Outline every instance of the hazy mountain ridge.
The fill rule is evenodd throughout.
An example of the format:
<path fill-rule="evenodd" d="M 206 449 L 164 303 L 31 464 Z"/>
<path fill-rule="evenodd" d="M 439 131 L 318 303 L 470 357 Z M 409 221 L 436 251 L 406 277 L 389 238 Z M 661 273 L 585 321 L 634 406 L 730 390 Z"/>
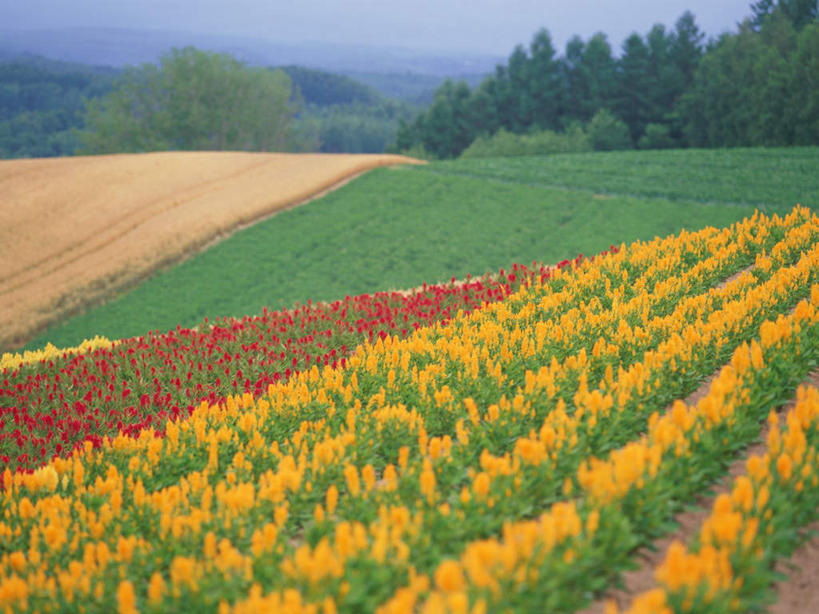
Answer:
<path fill-rule="evenodd" d="M 173 47 L 195 46 L 202 49 L 229 53 L 241 60 L 254 65 L 298 65 L 343 73 L 354 72 L 379 73 L 417 73 L 442 77 L 452 77 L 490 73 L 504 58 L 497 56 L 450 53 L 436 53 L 391 47 L 331 44 L 315 41 L 300 43 L 276 43 L 254 38 L 169 31 L 108 28 L 69 28 L 58 30 L 0 30 L 0 57 L 10 57 L 21 54 L 35 54 L 64 61 L 119 67 L 156 61 L 160 55 Z"/>

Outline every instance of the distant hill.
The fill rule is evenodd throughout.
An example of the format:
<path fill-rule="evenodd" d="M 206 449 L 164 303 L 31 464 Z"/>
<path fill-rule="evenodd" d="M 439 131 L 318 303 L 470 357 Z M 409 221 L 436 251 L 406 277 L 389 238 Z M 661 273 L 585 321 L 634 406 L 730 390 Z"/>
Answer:
<path fill-rule="evenodd" d="M 26 53 L 40 55 L 51 58 L 94 65 L 101 64 L 118 67 L 156 61 L 160 55 L 173 47 L 195 46 L 202 49 L 230 53 L 239 59 L 255 65 L 298 65 L 335 72 L 418 73 L 442 77 L 466 74 L 484 74 L 490 72 L 504 58 L 494 56 L 451 53 L 446 55 L 388 47 L 330 44 L 321 42 L 279 43 L 245 37 L 153 30 L 140 30 L 109 28 L 68 28 L 51 30 L 0 30 L 0 56 Z"/>
<path fill-rule="evenodd" d="M 417 109 L 430 103 L 444 79 L 465 80 L 473 87 L 495 68 L 498 58 L 418 53 L 402 49 L 318 43 L 274 44 L 259 40 L 187 33 L 119 29 L 83 28 L 46 31 L 0 31 L 0 158 L 58 156 L 71 155 L 79 144 L 77 129 L 81 129 L 84 100 L 105 94 L 123 67 L 155 61 L 171 48 L 192 45 L 198 48 L 227 53 L 248 64 L 281 68 L 289 75 L 304 105 L 298 116 L 305 130 L 315 136 L 318 149 L 323 152 L 380 153 L 394 144 L 399 122 L 411 120 Z"/>
<path fill-rule="evenodd" d="M 368 85 L 387 97 L 417 105 L 426 106 L 432 102 L 436 90 L 448 77 L 456 81 L 465 80 L 473 88 L 477 85 L 486 77 L 486 73 L 468 73 L 443 76 L 437 75 L 407 72 L 401 73 L 388 73 L 350 71 L 343 73 L 359 82 Z"/>
<path fill-rule="evenodd" d="M 51 60 L 39 57 L 19 56 L 16 60 L 6 61 L 0 55 L 0 158 L 40 157 L 72 155 L 78 144 L 76 130 L 83 127 L 84 100 L 100 96 L 108 92 L 119 70 L 109 67 L 97 67 Z"/>
<path fill-rule="evenodd" d="M 312 104 L 320 106 L 360 104 L 365 105 L 374 105 L 382 101 L 382 95 L 374 89 L 347 76 L 316 69 L 307 68 L 300 66 L 279 66 L 291 79 L 293 86 L 298 89 L 305 104 Z"/>

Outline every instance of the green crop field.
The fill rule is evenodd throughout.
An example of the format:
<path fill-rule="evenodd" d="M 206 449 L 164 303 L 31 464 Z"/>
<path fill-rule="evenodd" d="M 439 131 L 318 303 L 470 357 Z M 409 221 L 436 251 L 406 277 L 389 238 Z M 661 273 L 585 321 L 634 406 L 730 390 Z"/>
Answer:
<path fill-rule="evenodd" d="M 745 204 L 767 211 L 788 211 L 797 203 L 812 207 L 819 203 L 819 147 L 797 148 L 764 148 L 646 151 L 575 154 L 535 157 L 472 159 L 441 162 L 429 168 L 435 172 L 463 175 L 521 183 L 590 191 L 595 193 L 667 198 L 673 200 Z"/>
<path fill-rule="evenodd" d="M 769 212 L 790 210 L 797 202 L 813 208 L 819 201 L 819 148 L 597 153 L 525 158 L 457 160 L 413 167 L 377 170 L 306 206 L 286 211 L 241 233 L 182 264 L 159 273 L 136 288 L 99 307 L 51 328 L 30 343 L 27 348 L 42 347 L 47 342 L 68 347 L 96 334 L 117 338 L 199 323 L 204 317 L 237 316 L 260 312 L 264 306 L 277 308 L 311 300 L 327 300 L 390 288 L 399 289 L 452 276 L 480 275 L 519 262 L 553 262 L 599 252 L 611 245 L 710 226 L 724 226 L 751 214 L 756 207 Z"/>

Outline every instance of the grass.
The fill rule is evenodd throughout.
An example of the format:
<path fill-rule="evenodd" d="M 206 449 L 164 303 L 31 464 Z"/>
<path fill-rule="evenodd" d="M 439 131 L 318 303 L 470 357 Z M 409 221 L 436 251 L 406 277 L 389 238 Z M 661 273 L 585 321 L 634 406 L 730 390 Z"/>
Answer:
<path fill-rule="evenodd" d="M 752 205 L 766 211 L 790 211 L 797 203 L 814 208 L 819 207 L 819 147 L 773 148 L 694 150 L 634 151 L 494 159 L 473 159 L 442 162 L 433 167 L 436 172 L 474 176 L 534 185 L 558 186 L 574 190 L 585 190 L 598 193 L 667 198 L 673 200 L 728 203 Z"/>
<path fill-rule="evenodd" d="M 395 289 L 498 270 L 515 262 L 553 262 L 602 251 L 610 245 L 711 226 L 724 226 L 751 214 L 755 207 L 786 212 L 798 202 L 808 206 L 819 204 L 819 148 L 603 153 L 524 158 L 463 160 L 433 163 L 427 166 L 376 170 L 312 204 L 285 212 L 240 233 L 200 255 L 155 276 L 133 290 L 45 332 L 26 347 L 39 348 L 47 342 L 70 347 L 95 334 L 118 338 L 200 323 L 204 317 L 239 316 L 312 300 L 331 300 L 348 295 Z"/>

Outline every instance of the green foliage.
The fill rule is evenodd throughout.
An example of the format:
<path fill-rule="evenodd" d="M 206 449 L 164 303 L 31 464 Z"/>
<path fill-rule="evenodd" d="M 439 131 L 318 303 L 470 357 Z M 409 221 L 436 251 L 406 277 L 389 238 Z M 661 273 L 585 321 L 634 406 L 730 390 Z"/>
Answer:
<path fill-rule="evenodd" d="M 440 88 L 431 107 L 400 129 L 397 136 L 397 150 L 421 145 L 441 158 L 455 157 L 477 137 L 487 138 L 502 128 L 508 132 L 522 134 L 535 130 L 559 131 L 574 122 L 590 122 L 600 110 L 608 109 L 628 127 L 631 142 L 637 142 L 644 134 L 648 124 L 665 124 L 673 141 L 678 142 L 682 134 L 682 123 L 677 108 L 680 97 L 691 82 L 702 52 L 702 35 L 689 11 L 680 16 L 672 32 L 659 25 L 654 26 L 645 38 L 636 33 L 627 38 L 621 58 L 615 60 L 605 34 L 597 33 L 586 43 L 577 35 L 568 42 L 564 57 L 557 57 L 547 30 L 542 29 L 534 37 L 528 50 L 521 46 L 516 47 L 505 65 L 501 65 L 477 87 L 463 96 L 452 96 L 452 84 L 446 84 Z M 625 147 L 625 141 L 619 138 L 612 144 L 607 138 L 600 141 L 603 148 Z"/>
<path fill-rule="evenodd" d="M 79 144 L 76 130 L 82 127 L 82 114 L 85 99 L 100 96 L 110 88 L 115 71 L 45 60 L 37 58 L 28 58 L 11 62 L 0 63 L 0 158 L 38 157 L 71 155 Z"/>
<path fill-rule="evenodd" d="M 612 106 L 616 88 L 616 63 L 612 55 L 612 51 L 604 33 L 596 33 L 585 45 L 580 37 L 576 36 L 567 43 L 565 59 L 569 104 L 566 112 L 576 120 L 589 121 L 598 109 Z"/>
<path fill-rule="evenodd" d="M 494 159 L 472 159 L 440 162 L 430 168 L 443 171 L 511 183 L 562 187 L 571 190 L 579 190 L 596 195 L 631 195 L 648 198 L 662 198 L 682 202 L 691 201 L 749 205 L 768 212 L 787 213 L 797 204 L 819 209 L 819 147 L 774 148 L 644 151 L 628 151 L 613 153 L 593 153 L 524 158 Z"/>
<path fill-rule="evenodd" d="M 808 205 L 819 203 L 819 148 L 596 153 L 506 158 L 482 158 L 435 162 L 423 166 L 376 170 L 311 205 L 288 210 L 155 277 L 131 291 L 44 334 L 29 346 L 33 348 L 50 340 L 60 346 L 72 345 L 95 333 L 114 338 L 201 322 L 203 317 L 259 313 L 263 306 L 280 307 L 308 300 L 333 300 L 344 295 L 415 286 L 423 282 L 482 274 L 513 262 L 558 262 L 566 258 L 599 252 L 614 243 L 655 237 L 708 225 L 723 226 L 750 214 L 756 205 L 783 212 L 798 202 Z"/>
<path fill-rule="evenodd" d="M 646 127 L 645 132 L 638 142 L 639 149 L 669 149 L 677 146 L 674 140 L 671 136 L 669 127 L 667 125 L 650 123 Z"/>
<path fill-rule="evenodd" d="M 752 25 L 757 29 L 761 28 L 770 17 L 776 13 L 780 13 L 798 30 L 815 21 L 819 18 L 819 2 L 815 0 L 759 0 L 751 4 L 752 13 L 751 20 Z"/>
<path fill-rule="evenodd" d="M 586 43 L 577 35 L 568 42 L 564 57 L 557 58 L 546 30 L 537 33 L 528 50 L 518 45 L 507 61 L 470 93 L 453 102 L 450 90 L 442 87 L 432 107 L 398 131 L 398 150 L 420 144 L 442 159 L 459 155 L 468 142 L 467 137 L 479 137 L 478 146 L 485 149 L 488 138 L 501 128 L 519 135 L 535 129 L 557 130 L 573 121 L 590 122 L 589 135 L 596 150 L 631 148 L 613 122 L 620 119 L 628 129 L 631 143 L 654 149 L 678 146 L 713 147 L 806 145 L 819 143 L 819 15 L 817 0 L 761 0 L 752 6 L 754 17 L 743 24 L 736 35 L 725 34 L 703 54 L 703 36 L 690 12 L 683 13 L 671 31 L 657 24 L 644 36 L 634 33 L 626 39 L 620 58 L 614 61 L 604 34 L 597 33 Z M 512 150 L 510 137 L 501 133 L 502 139 Z M 607 108 L 611 114 L 596 115 Z"/>
<path fill-rule="evenodd" d="M 316 105 L 321 107 L 337 105 L 376 105 L 383 101 L 382 96 L 375 90 L 349 77 L 320 70 L 298 66 L 290 65 L 279 67 L 290 77 L 294 91 L 299 94 L 306 105 Z"/>
<path fill-rule="evenodd" d="M 563 153 L 585 152 L 592 150 L 589 140 L 580 125 L 574 125 L 563 134 L 548 130 L 536 131 L 529 134 L 520 135 L 508 132 L 502 128 L 490 137 L 480 136 L 461 154 L 461 158 L 541 155 Z"/>
<path fill-rule="evenodd" d="M 688 142 L 695 146 L 802 145 L 819 143 L 819 46 L 819 22 L 813 22 L 798 32 L 782 12 L 775 12 L 763 22 L 761 30 L 757 33 L 747 21 L 736 35 L 724 36 L 704 58 L 697 71 L 692 86 L 683 99 L 681 110 Z"/>
<path fill-rule="evenodd" d="M 228 55 L 200 51 L 189 47 L 173 50 L 162 57 L 159 66 L 147 64 L 126 71 L 113 91 L 98 101 L 91 101 L 87 106 L 86 129 L 83 133 L 83 151 L 87 153 L 133 152 L 163 150 L 242 150 L 275 151 L 302 149 L 307 145 L 300 141 L 291 121 L 295 110 L 290 104 L 291 86 L 289 77 L 282 71 L 247 67 Z"/>
<path fill-rule="evenodd" d="M 606 109 L 601 109 L 594 116 L 587 126 L 587 135 L 592 148 L 597 151 L 607 151 L 631 149 L 633 145 L 628 126 Z"/>
<path fill-rule="evenodd" d="M 400 121 L 409 119 L 412 114 L 411 108 L 404 103 L 392 101 L 383 101 L 373 105 L 356 104 L 352 105 L 335 105 L 322 107 L 309 104 L 298 116 L 299 123 L 309 122 L 314 125 L 319 151 L 327 153 L 382 153 L 395 142 Z"/>
<path fill-rule="evenodd" d="M 415 146 L 421 145 L 432 155 L 438 158 L 449 158 L 457 156 L 469 145 L 476 136 L 477 125 L 472 119 L 472 108 L 470 104 L 470 88 L 464 81 L 456 83 L 448 80 L 436 91 L 435 100 L 425 113 L 418 115 L 412 124 L 401 123 L 396 138 L 398 150 L 402 152 Z"/>
<path fill-rule="evenodd" d="M 646 124 L 657 116 L 658 112 L 649 93 L 652 84 L 651 65 L 651 58 L 649 48 L 640 36 L 634 32 L 624 43 L 622 55 L 618 62 L 618 80 L 617 95 L 613 110 L 620 119 L 625 122 L 631 134 L 631 139 L 637 139 L 643 132 Z M 599 149 L 612 149 L 625 148 L 618 143 L 616 147 L 605 145 Z M 596 115 L 591 123 L 595 123 Z M 604 118 L 610 122 L 610 117 Z"/>

